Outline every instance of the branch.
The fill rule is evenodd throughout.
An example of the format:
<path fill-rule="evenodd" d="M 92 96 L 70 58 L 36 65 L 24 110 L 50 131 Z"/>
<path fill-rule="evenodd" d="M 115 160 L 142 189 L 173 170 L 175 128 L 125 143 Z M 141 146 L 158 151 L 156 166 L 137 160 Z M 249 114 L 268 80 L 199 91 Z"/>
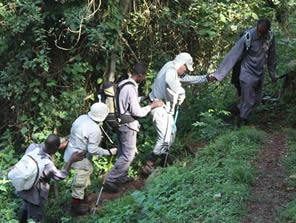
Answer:
<path fill-rule="evenodd" d="M 125 43 L 128 48 L 131 52 L 135 59 L 136 59 L 137 63 L 139 63 L 139 59 L 137 57 L 135 53 L 130 46 L 128 42 L 122 35 L 122 33 L 118 32 L 118 34 L 123 42 Z"/>

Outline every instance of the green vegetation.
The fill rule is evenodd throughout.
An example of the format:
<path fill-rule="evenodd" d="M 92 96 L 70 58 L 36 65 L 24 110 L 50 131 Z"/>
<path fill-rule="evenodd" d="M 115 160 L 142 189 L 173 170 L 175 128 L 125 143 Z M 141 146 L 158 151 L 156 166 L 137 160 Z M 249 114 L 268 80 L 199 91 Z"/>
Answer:
<path fill-rule="evenodd" d="M 185 160 L 178 162 L 175 166 L 164 169 L 160 169 L 152 176 L 148 179 L 149 182 L 143 191 L 136 191 L 121 199 L 112 202 L 108 202 L 105 209 L 100 213 L 99 217 L 93 218 L 89 218 L 88 222 L 93 222 L 96 218 L 98 222 L 240 222 L 243 216 L 246 212 L 244 201 L 248 199 L 249 191 L 249 186 L 253 184 L 255 180 L 253 173 L 253 168 L 250 162 L 264 141 L 264 135 L 261 131 L 245 129 L 228 133 L 219 137 L 211 144 L 205 147 L 197 154 L 195 158 Z"/>
<path fill-rule="evenodd" d="M 125 77 L 134 63 L 140 61 L 148 64 L 149 70 L 146 83 L 140 86 L 141 94 L 147 94 L 160 67 L 182 50 L 189 52 L 194 58 L 195 75 L 213 72 L 234 43 L 241 31 L 254 26 L 258 17 L 268 17 L 272 22 L 276 38 L 278 57 L 277 77 L 290 71 L 289 81 L 282 79 L 275 85 L 269 84 L 270 80 L 266 77 L 264 92 L 264 103 L 258 107 L 250 124 L 267 123 L 278 119 L 277 127 L 296 125 L 295 112 L 295 69 L 287 66 L 296 57 L 296 27 L 295 1 L 261 0 L 255 2 L 250 0 L 197 0 L 161 1 L 155 0 L 137 1 L 125 0 L 103 1 L 59 0 L 1 0 L 0 5 L 0 110 L 1 114 L 0 127 L 0 222 L 17 222 L 17 215 L 22 201 L 15 196 L 11 184 L 7 179 L 6 169 L 15 164 L 30 143 L 34 142 L 41 143 L 49 133 L 53 132 L 61 136 L 69 135 L 71 124 L 80 114 L 87 112 L 90 106 L 96 99 L 96 94 L 103 81 L 110 80 L 118 81 Z M 222 83 L 208 84 L 197 86 L 186 86 L 186 100 L 182 106 L 177 126 L 177 140 L 169 152 L 174 158 L 183 160 L 168 168 L 159 170 L 142 191 L 136 191 L 118 200 L 108 203 L 106 209 L 94 217 L 88 216 L 79 221 L 87 222 L 239 222 L 246 211 L 244 202 L 248 199 L 250 186 L 256 181 L 251 161 L 263 142 L 264 133 L 255 129 L 234 130 L 231 125 L 225 123 L 220 119 L 229 106 L 239 100 L 229 77 Z M 70 222 L 71 218 L 64 208 L 70 201 L 70 187 L 72 178 L 72 173 L 65 181 L 53 184 L 45 216 L 46 222 Z M 151 116 L 141 120 L 142 130 L 138 135 L 139 154 L 134 161 L 130 174 L 137 177 L 155 142 L 155 133 L 151 125 Z M 97 179 L 101 176 L 108 163 L 107 159 L 95 159 L 93 182 L 90 192 L 97 192 L 100 186 Z M 193 160 L 183 146 L 189 141 L 210 143 L 199 152 Z M 291 174 L 295 174 L 294 140 L 292 135 L 290 145 L 290 155 L 285 162 Z M 295 202 L 291 202 L 283 213 L 283 218 L 294 222 Z M 58 167 L 63 167 L 62 151 L 54 157 Z M 291 179 L 292 187 L 296 183 Z"/>

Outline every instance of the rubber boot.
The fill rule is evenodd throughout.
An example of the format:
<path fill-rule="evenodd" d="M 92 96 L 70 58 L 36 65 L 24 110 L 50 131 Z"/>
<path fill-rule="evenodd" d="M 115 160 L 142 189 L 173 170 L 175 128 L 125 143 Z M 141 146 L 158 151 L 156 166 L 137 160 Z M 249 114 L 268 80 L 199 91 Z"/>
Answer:
<path fill-rule="evenodd" d="M 89 207 L 82 202 L 84 200 L 82 200 L 75 198 L 72 197 L 71 212 L 72 216 L 78 216 L 83 215 L 89 212 Z"/>
<path fill-rule="evenodd" d="M 72 202 L 71 207 L 71 212 L 72 216 L 78 216 L 87 214 L 89 211 L 90 210 L 89 207 L 82 203 L 77 204 L 73 204 Z"/>
<path fill-rule="evenodd" d="M 237 128 L 239 128 L 243 126 L 248 124 L 248 120 L 240 117 L 238 115 L 236 119 L 235 126 Z"/>
<path fill-rule="evenodd" d="M 111 193 L 115 193 L 119 192 L 119 187 L 116 185 L 117 184 L 112 182 L 106 181 L 104 185 L 103 191 Z"/>
<path fill-rule="evenodd" d="M 152 154 L 150 158 L 147 162 L 145 166 L 143 168 L 143 172 L 148 175 L 149 175 L 155 170 L 156 166 L 157 165 L 155 165 L 158 159 L 162 157 L 161 156 L 157 155 L 153 153 Z"/>
<path fill-rule="evenodd" d="M 27 210 L 25 210 L 22 208 L 20 213 L 19 222 L 22 223 L 27 223 Z"/>

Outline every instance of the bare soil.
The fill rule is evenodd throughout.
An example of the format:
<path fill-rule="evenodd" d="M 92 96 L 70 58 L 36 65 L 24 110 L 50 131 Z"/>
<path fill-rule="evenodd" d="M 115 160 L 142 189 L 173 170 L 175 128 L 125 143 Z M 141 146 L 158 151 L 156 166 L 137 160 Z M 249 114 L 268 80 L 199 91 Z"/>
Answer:
<path fill-rule="evenodd" d="M 247 203 L 249 211 L 249 216 L 247 216 L 243 219 L 243 223 L 271 223 L 278 222 L 278 217 L 280 209 L 286 204 L 291 201 L 294 195 L 295 191 L 287 186 L 285 182 L 288 177 L 287 173 L 285 173 L 282 163 L 281 158 L 287 154 L 287 140 L 283 132 L 277 133 L 267 132 L 266 139 L 263 150 L 253 162 L 256 168 L 257 179 L 255 185 L 251 189 L 251 199 Z"/>
<path fill-rule="evenodd" d="M 102 210 L 104 206 L 104 201 L 109 200 L 113 200 L 121 197 L 128 192 L 136 190 L 140 190 L 145 184 L 146 179 L 145 178 L 141 178 L 132 182 L 122 185 L 119 187 L 119 191 L 116 193 L 111 193 L 103 191 L 101 195 L 100 200 L 98 205 L 97 210 Z M 90 207 L 94 207 L 96 203 L 99 193 L 89 195 L 91 199 L 92 200 L 88 203 Z"/>

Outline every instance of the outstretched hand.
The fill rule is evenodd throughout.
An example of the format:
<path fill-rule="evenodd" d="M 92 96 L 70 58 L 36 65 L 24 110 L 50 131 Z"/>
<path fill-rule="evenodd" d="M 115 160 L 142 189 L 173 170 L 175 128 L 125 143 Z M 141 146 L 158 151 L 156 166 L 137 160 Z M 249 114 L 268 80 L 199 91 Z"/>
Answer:
<path fill-rule="evenodd" d="M 151 106 L 151 109 L 158 107 L 160 107 L 164 105 L 163 101 L 162 100 L 154 99 L 150 106 Z"/>
<path fill-rule="evenodd" d="M 213 74 L 210 74 L 208 77 L 209 82 L 211 82 L 212 83 L 217 81 L 217 80 Z"/>
<path fill-rule="evenodd" d="M 85 152 L 81 152 L 75 151 L 77 152 L 72 153 L 71 160 L 73 162 L 81 161 L 81 160 L 85 158 Z"/>
<path fill-rule="evenodd" d="M 116 155 L 117 151 L 117 148 L 111 148 L 110 151 L 111 155 Z"/>

